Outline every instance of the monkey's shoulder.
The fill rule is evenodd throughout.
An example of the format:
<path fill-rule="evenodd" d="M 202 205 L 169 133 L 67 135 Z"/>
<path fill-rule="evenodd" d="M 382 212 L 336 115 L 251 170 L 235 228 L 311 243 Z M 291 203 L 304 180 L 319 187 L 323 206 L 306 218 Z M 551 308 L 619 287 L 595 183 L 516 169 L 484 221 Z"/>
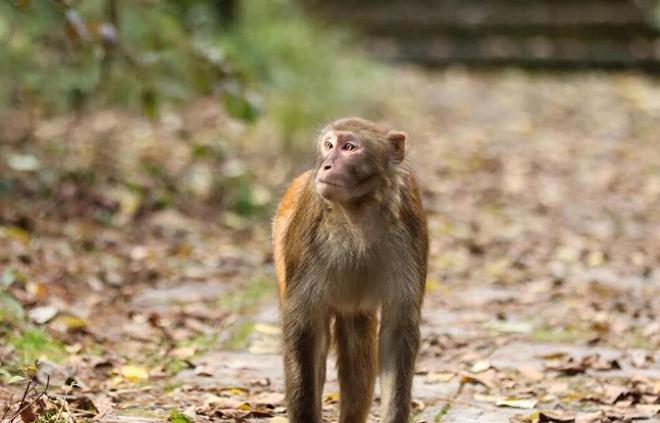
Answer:
<path fill-rule="evenodd" d="M 297 177 L 289 184 L 279 204 L 275 217 L 275 224 L 278 220 L 289 219 L 296 209 L 303 205 L 310 189 L 314 175 L 314 171 L 310 169 Z"/>
<path fill-rule="evenodd" d="M 283 244 L 287 235 L 292 229 L 294 233 L 292 237 L 297 239 L 302 235 L 312 231 L 313 222 L 317 221 L 321 213 L 321 206 L 320 201 L 314 191 L 313 185 L 314 177 L 314 170 L 309 170 L 295 178 L 288 187 L 280 202 L 275 216 L 273 222 L 273 239 L 277 248 L 279 244 Z"/>

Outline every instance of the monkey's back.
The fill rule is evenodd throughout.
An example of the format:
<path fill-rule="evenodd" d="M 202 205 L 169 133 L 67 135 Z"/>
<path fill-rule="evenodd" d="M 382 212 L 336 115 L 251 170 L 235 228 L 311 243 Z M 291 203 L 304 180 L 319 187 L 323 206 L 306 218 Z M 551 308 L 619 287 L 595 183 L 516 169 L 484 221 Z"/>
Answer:
<path fill-rule="evenodd" d="M 293 180 L 289 185 L 279 204 L 273 220 L 272 233 L 272 237 L 274 256 L 275 271 L 279 286 L 280 297 L 283 297 L 286 286 L 286 268 L 284 248 L 286 236 L 292 220 L 297 209 L 304 190 L 308 189 L 310 183 L 313 176 L 313 170 L 308 170 Z"/>

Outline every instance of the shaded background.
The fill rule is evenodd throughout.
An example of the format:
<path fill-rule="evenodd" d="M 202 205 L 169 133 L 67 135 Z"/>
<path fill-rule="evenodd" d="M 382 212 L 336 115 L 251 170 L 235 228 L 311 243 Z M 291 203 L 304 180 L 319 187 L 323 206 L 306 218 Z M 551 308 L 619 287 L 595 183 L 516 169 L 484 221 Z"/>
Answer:
<path fill-rule="evenodd" d="M 432 242 L 415 408 L 417 421 L 543 421 L 543 411 L 594 421 L 654 417 L 660 404 L 660 299 L 660 39 L 657 1 L 580 1 L 289 1 L 15 0 L 0 3 L 0 408 L 0 421 L 79 421 L 86 416 L 108 421 L 205 421 L 238 418 L 280 418 L 284 416 L 275 287 L 269 240 L 269 219 L 286 182 L 312 164 L 315 131 L 333 118 L 359 114 L 409 132 L 409 158 L 422 185 Z M 325 417 L 332 420 L 337 410 L 336 382 L 331 375 L 324 404 Z"/>

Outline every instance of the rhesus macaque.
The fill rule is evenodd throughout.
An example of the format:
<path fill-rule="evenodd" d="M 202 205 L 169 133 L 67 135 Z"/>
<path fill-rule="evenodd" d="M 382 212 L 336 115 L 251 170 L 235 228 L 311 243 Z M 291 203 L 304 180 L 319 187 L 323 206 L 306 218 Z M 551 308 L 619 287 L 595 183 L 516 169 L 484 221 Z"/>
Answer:
<path fill-rule="evenodd" d="M 366 421 L 372 400 L 376 373 L 380 374 L 382 414 L 381 423 L 405 423 L 409 419 L 414 366 L 420 340 L 419 321 L 427 268 L 428 238 L 425 217 L 415 179 L 403 161 L 406 135 L 360 118 L 345 118 L 332 123 L 323 130 L 318 140 L 318 163 L 315 170 L 310 170 L 297 177 L 288 188 L 278 208 L 273 225 L 274 259 L 280 288 L 286 392 L 289 420 L 293 423 L 322 423 L 321 406 L 331 322 L 333 318 L 340 392 L 340 423 L 362 423 Z"/>

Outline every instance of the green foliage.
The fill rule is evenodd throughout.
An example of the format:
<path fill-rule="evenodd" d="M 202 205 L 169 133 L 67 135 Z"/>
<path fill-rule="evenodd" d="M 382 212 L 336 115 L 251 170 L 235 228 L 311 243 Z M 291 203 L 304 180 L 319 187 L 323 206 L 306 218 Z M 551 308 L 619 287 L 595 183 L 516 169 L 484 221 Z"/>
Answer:
<path fill-rule="evenodd" d="M 17 300 L 8 292 L 8 288 L 15 282 L 20 280 L 24 280 L 25 275 L 10 267 L 8 267 L 0 276 L 0 323 L 5 322 L 17 322 L 21 320 L 25 317 L 25 312 L 21 303 Z"/>
<path fill-rule="evenodd" d="M 237 350 L 244 349 L 248 346 L 248 342 L 250 335 L 254 334 L 255 323 L 248 321 L 243 321 L 231 329 L 231 334 L 222 345 L 224 349 Z"/>
<path fill-rule="evenodd" d="M 273 188 L 256 169 L 245 166 L 245 155 L 253 152 L 251 141 L 270 142 L 273 147 L 301 148 L 316 128 L 334 117 L 355 114 L 368 114 L 381 70 L 350 45 L 354 42 L 346 32 L 329 28 L 305 16 L 295 0 L 243 0 L 237 21 L 225 27 L 217 12 L 218 3 L 205 0 L 165 0 L 157 2 L 24 0 L 20 2 L 0 2 L 0 108 L 69 114 L 75 110 L 77 119 L 68 124 L 54 116 L 41 132 L 25 117 L 28 137 L 0 130 L 0 154 L 12 172 L 0 176 L 0 198 L 21 197 L 29 189 L 41 200 L 59 201 L 73 187 L 86 202 L 76 209 L 107 225 L 123 225 L 157 210 L 173 207 L 193 212 L 191 205 L 209 205 L 222 211 L 220 220 L 229 227 L 246 227 L 246 221 L 271 213 Z M 180 117 L 169 113 L 174 106 L 201 96 L 217 98 L 217 103 L 201 101 L 200 116 L 212 116 L 216 123 L 198 125 L 197 102 L 187 102 Z M 225 112 L 253 125 L 254 131 L 224 133 Z M 152 118 L 167 109 L 155 123 L 119 109 L 139 110 Z M 113 111 L 103 110 L 111 106 L 121 106 Z M 237 147 L 238 139 L 246 141 Z"/>
<path fill-rule="evenodd" d="M 239 289 L 232 293 L 230 293 L 219 298 L 218 302 L 221 309 L 233 312 L 243 312 L 250 309 L 259 303 L 269 291 L 273 291 L 275 287 L 271 280 L 267 278 L 256 278 L 248 283 L 247 287 L 244 289 Z"/>
<path fill-rule="evenodd" d="M 175 409 L 173 409 L 169 417 L 169 421 L 173 423 L 192 423 L 193 421 L 191 418 L 182 413 Z"/>
<path fill-rule="evenodd" d="M 59 409 L 57 408 L 52 408 L 47 410 L 46 410 L 34 420 L 34 423 L 68 423 L 72 421 Z"/>
<path fill-rule="evenodd" d="M 292 0 L 263 1 L 248 0 L 241 3 L 240 20 L 228 29 L 222 25 L 215 2 L 199 0 L 167 0 L 156 2 L 117 2 L 110 0 L 91 0 L 68 3 L 51 0 L 34 0 L 19 2 L 0 2 L 0 40 L 4 56 L 0 63 L 0 107 L 33 106 L 54 112 L 118 104 L 138 108 L 149 117 L 157 115 L 163 104 L 174 103 L 200 95 L 218 95 L 224 107 L 230 114 L 250 122 L 254 121 L 262 110 L 258 96 L 246 92 L 245 86 L 251 86 L 265 95 L 268 112 L 280 128 L 286 142 L 291 143 L 302 132 L 340 114 L 357 114 L 364 110 L 378 69 L 350 47 L 351 39 L 347 34 L 326 28 L 306 18 Z"/>
<path fill-rule="evenodd" d="M 0 278 L 0 344 L 10 345 L 15 351 L 13 358 L 8 364 L 8 369 L 0 369 L 0 379 L 9 379 L 10 373 L 14 373 L 22 366 L 29 365 L 43 356 L 47 356 L 51 359 L 57 359 L 62 357 L 64 353 L 63 345 L 40 329 L 34 327 L 26 318 L 26 314 L 22 304 L 9 292 L 10 286 L 16 282 L 24 282 L 26 278 L 24 274 L 10 267 L 4 270 Z"/>
<path fill-rule="evenodd" d="M 31 363 L 43 356 L 47 356 L 51 360 L 56 360 L 64 356 L 65 353 L 62 345 L 40 329 L 28 327 L 18 333 L 11 335 L 8 340 L 8 344 L 12 345 L 17 351 L 16 357 L 24 364 Z"/>
<path fill-rule="evenodd" d="M 277 124 L 287 145 L 291 146 L 304 136 L 308 138 L 310 129 L 340 115 L 359 114 L 364 113 L 373 99 L 373 92 L 376 82 L 383 73 L 381 68 L 365 58 L 363 54 L 350 46 L 353 42 L 348 33 L 326 27 L 305 17 L 292 0 L 279 0 L 266 2 L 259 0 L 245 0 L 242 4 L 241 19 L 236 27 L 219 40 L 232 64 L 264 93 L 266 114 Z"/>
<path fill-rule="evenodd" d="M 12 296 L 6 292 L 0 290 L 0 322 L 12 322 L 17 320 L 23 318 L 25 313 L 21 304 Z"/>
<path fill-rule="evenodd" d="M 147 115 L 156 115 L 163 102 L 175 102 L 195 96 L 223 92 L 225 83 L 236 84 L 221 52 L 210 41 L 222 29 L 212 1 L 113 2 L 108 0 L 90 0 L 72 3 L 74 7 L 66 8 L 63 3 L 50 0 L 21 1 L 21 8 L 12 2 L 0 2 L 0 41 L 3 45 L 3 58 L 0 62 L 0 107 L 14 106 L 18 103 L 41 107 L 53 111 L 63 111 L 88 105 L 120 104 L 140 107 Z M 117 13 L 108 12 L 114 4 Z M 240 98 L 240 89 L 234 96 Z"/>

